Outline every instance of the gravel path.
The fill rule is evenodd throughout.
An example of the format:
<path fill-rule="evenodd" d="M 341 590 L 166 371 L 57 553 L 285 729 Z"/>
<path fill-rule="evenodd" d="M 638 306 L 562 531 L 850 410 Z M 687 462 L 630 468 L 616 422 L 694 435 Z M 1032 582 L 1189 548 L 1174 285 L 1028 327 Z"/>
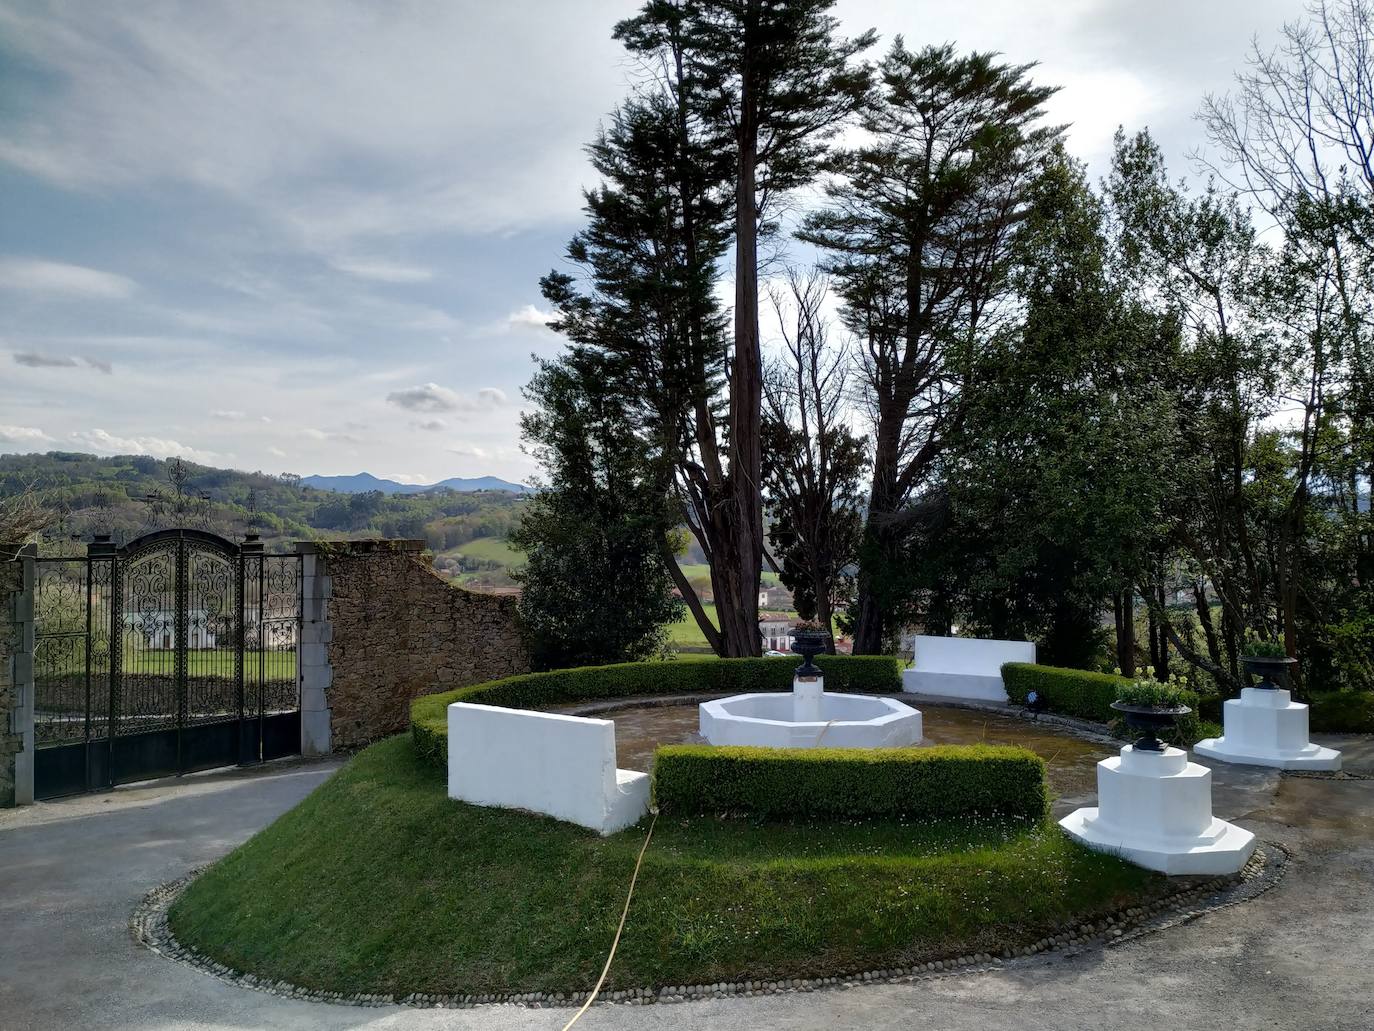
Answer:
<path fill-rule="evenodd" d="M 1292 859 L 1282 882 L 1262 897 L 1151 935 L 1074 957 L 1050 956 L 913 983 L 662 1006 L 597 1006 L 582 1019 L 578 1029 L 888 1029 L 1111 1029 L 1144 1020 L 1174 1029 L 1248 1028 L 1367 1029 L 1374 1025 L 1374 985 L 1368 970 L 1374 951 L 1374 780 L 1282 777 L 1272 771 L 1217 765 L 1214 808 L 1288 850 Z M 33 1028 L 240 1029 L 371 1028 L 560 1029 L 571 1011 L 502 1007 L 457 1011 L 332 1006 L 283 999 L 237 988 L 141 949 L 129 936 L 128 918 L 147 891 L 223 854 L 290 807 L 337 768 L 337 763 L 296 763 L 258 771 L 204 776 L 0 813 L 0 1023 L 4 1031 Z M 1344 748 L 1352 773 L 1374 774 L 1374 741 L 1323 736 L 1322 743 Z"/>

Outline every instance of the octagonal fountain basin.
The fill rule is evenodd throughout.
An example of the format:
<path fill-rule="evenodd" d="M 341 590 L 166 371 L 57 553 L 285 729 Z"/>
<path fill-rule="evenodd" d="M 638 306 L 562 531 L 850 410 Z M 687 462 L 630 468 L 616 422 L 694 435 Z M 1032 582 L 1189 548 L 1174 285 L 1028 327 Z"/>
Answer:
<path fill-rule="evenodd" d="M 812 700 L 799 699 L 794 693 L 759 693 L 738 695 L 699 704 L 700 735 L 712 745 L 742 745 L 787 748 L 837 747 L 842 748 L 904 747 L 919 744 L 922 738 L 922 717 L 919 711 L 895 699 L 827 692 Z"/>

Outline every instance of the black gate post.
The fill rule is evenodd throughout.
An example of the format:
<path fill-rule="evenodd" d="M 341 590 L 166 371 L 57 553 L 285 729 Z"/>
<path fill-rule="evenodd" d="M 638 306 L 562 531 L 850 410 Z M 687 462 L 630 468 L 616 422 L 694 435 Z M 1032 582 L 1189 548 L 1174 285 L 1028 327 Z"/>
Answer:
<path fill-rule="evenodd" d="M 87 612 L 88 629 L 87 648 L 88 693 L 97 658 L 97 645 L 100 640 L 100 621 L 96 614 L 95 604 L 99 602 L 101 612 L 108 613 L 108 632 L 103 636 L 107 650 L 104 663 L 106 672 L 105 738 L 103 742 L 92 741 L 87 748 L 87 790 L 112 786 L 114 782 L 114 748 L 119 704 L 122 643 L 122 607 L 119 602 L 119 582 L 117 574 L 117 548 L 108 534 L 97 535 L 87 547 L 88 593 L 90 600 Z M 93 717 L 94 698 L 88 705 L 88 724 Z"/>
<path fill-rule="evenodd" d="M 264 646 L 262 585 L 264 546 L 256 534 L 249 534 L 240 546 L 240 554 L 238 594 L 240 601 L 238 647 L 240 734 L 241 746 L 240 764 L 259 763 L 262 757 L 261 694 L 261 653 Z M 256 654 L 256 660 L 249 658 Z"/>

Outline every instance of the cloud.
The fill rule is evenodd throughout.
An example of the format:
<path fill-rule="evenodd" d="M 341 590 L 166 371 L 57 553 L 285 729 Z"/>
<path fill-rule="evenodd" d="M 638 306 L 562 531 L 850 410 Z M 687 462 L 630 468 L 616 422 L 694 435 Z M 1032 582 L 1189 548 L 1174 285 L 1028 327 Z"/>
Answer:
<path fill-rule="evenodd" d="M 11 257 L 0 259 L 0 287 L 18 292 L 107 299 L 121 299 L 130 296 L 138 286 L 133 280 L 123 276 L 83 266 L 36 259 Z"/>
<path fill-rule="evenodd" d="M 288 453 L 278 447 L 269 445 L 267 448 L 267 452 L 275 457 L 284 458 L 288 458 Z"/>
<path fill-rule="evenodd" d="M 222 421 L 238 422 L 247 420 L 249 417 L 247 413 L 240 410 L 218 409 L 210 411 L 210 417 Z"/>
<path fill-rule="evenodd" d="M 362 443 L 358 438 L 342 431 L 328 431 L 317 428 L 306 428 L 301 431 L 302 436 L 315 441 L 325 441 L 354 444 Z"/>
<path fill-rule="evenodd" d="M 487 459 L 490 453 L 488 451 L 476 446 L 462 443 L 450 445 L 446 450 L 456 455 L 481 459 Z"/>
<path fill-rule="evenodd" d="M 108 375 L 112 373 L 113 368 L 110 362 L 91 358 L 55 355 L 50 355 L 45 353 L 28 351 L 14 353 L 13 358 L 16 364 L 33 368 L 78 368 L 84 366 L 93 368 Z"/>
<path fill-rule="evenodd" d="M 80 363 L 74 357 L 54 356 L 33 352 L 16 352 L 13 356 L 15 363 L 26 367 L 40 368 L 78 367 Z"/>
<path fill-rule="evenodd" d="M 447 429 L 447 425 L 442 419 L 431 419 L 412 423 L 412 426 L 416 429 L 431 432 L 438 432 Z"/>
<path fill-rule="evenodd" d="M 389 393 L 386 397 L 387 402 L 410 411 L 421 412 L 460 412 L 469 413 L 492 410 L 507 404 L 508 396 L 504 390 L 494 387 L 484 387 L 478 390 L 475 397 L 462 394 L 431 382 Z M 421 429 L 441 429 L 443 425 L 420 424 Z"/>
<path fill-rule="evenodd" d="M 122 437 L 114 435 L 101 428 L 74 431 L 69 434 L 71 440 L 98 453 L 148 455 L 161 458 L 178 456 L 188 458 L 204 464 L 212 464 L 222 458 L 216 452 L 194 448 L 174 440 L 147 436 Z"/>
<path fill-rule="evenodd" d="M 555 313 L 543 311 L 532 304 L 527 304 L 507 316 L 507 324 L 512 327 L 521 328 L 548 329 L 548 323 L 556 318 Z"/>
<path fill-rule="evenodd" d="M 36 427 L 30 427 L 0 424 L 0 443 L 26 445 L 49 442 L 53 442 L 55 439 Z"/>
<path fill-rule="evenodd" d="M 434 279 L 434 273 L 430 268 L 392 263 L 377 259 L 338 259 L 331 262 L 332 267 L 358 278 L 387 283 L 407 283 L 426 282 Z"/>
<path fill-rule="evenodd" d="M 459 410 L 462 406 L 462 398 L 455 392 L 432 382 L 389 393 L 386 398 L 387 402 L 412 411 L 439 412 Z"/>
<path fill-rule="evenodd" d="M 405 473 L 388 473 L 382 478 L 408 485 L 424 485 L 432 482 L 430 478 L 421 474 Z"/>

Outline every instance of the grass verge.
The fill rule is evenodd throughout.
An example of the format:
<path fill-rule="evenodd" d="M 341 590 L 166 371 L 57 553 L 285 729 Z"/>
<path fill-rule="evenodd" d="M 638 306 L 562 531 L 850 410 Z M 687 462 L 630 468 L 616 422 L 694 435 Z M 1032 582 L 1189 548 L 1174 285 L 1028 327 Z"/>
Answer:
<path fill-rule="evenodd" d="M 449 801 L 442 781 L 403 735 L 369 747 L 307 799 L 197 879 L 170 910 L 171 927 L 181 941 L 230 966 L 318 990 L 393 993 L 581 991 L 593 984 L 613 934 L 644 827 L 606 838 L 551 819 Z M 1029 943 L 1064 925 L 1163 894 L 1167 879 L 1074 844 L 1052 824 L 899 822 L 786 824 L 661 818 L 643 868 L 609 986 L 626 987 L 848 972 Z"/>

